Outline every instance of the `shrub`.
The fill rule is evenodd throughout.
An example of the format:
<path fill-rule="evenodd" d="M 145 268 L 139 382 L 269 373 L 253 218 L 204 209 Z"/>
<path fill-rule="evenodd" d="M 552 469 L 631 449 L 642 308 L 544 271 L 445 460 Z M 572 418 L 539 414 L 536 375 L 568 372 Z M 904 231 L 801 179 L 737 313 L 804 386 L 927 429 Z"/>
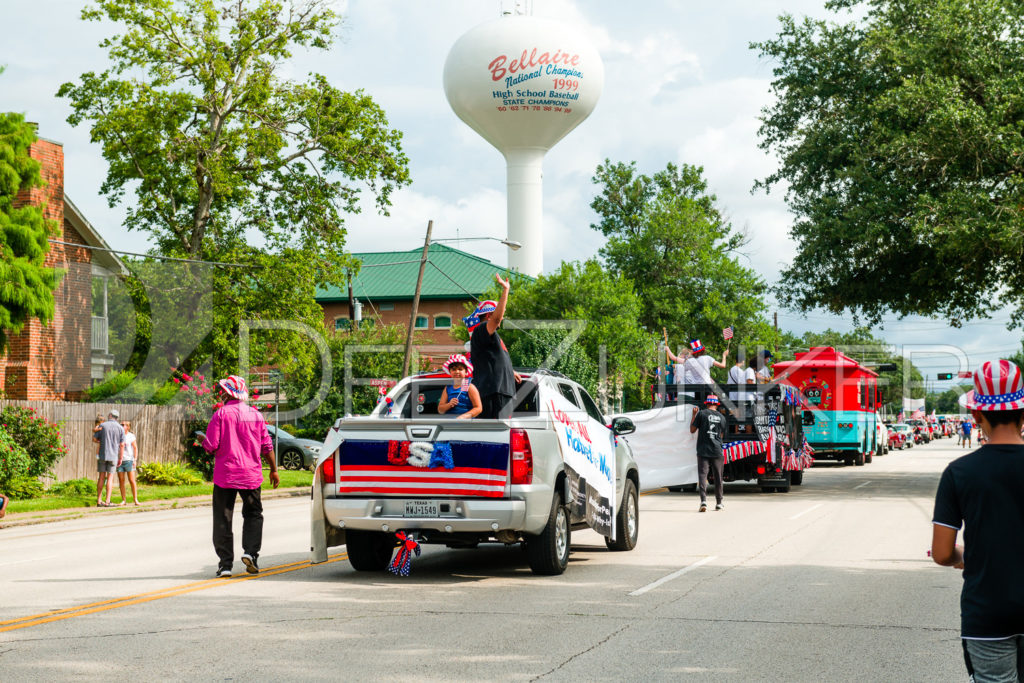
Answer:
<path fill-rule="evenodd" d="M 0 491 L 5 491 L 9 482 L 16 478 L 26 476 L 29 469 L 29 457 L 25 449 L 18 444 L 4 426 L 0 422 Z"/>
<path fill-rule="evenodd" d="M 67 451 L 60 437 L 62 423 L 52 423 L 35 413 L 34 409 L 15 406 L 9 406 L 0 410 L 0 422 L 14 439 L 28 454 L 29 462 L 27 476 L 36 477 L 50 474 L 53 465 L 66 455 Z"/>
<path fill-rule="evenodd" d="M 103 382 L 85 391 L 85 402 L 104 402 L 113 398 L 120 403 L 140 404 L 144 403 L 160 405 L 168 404 L 178 396 L 178 387 L 170 382 L 152 379 L 137 379 L 136 373 L 125 370 L 107 375 Z"/>
<path fill-rule="evenodd" d="M 67 497 L 71 497 L 83 495 L 94 495 L 96 492 L 96 481 L 88 478 L 79 478 L 56 483 L 47 490 L 47 495 Z"/>
<path fill-rule="evenodd" d="M 44 493 L 44 488 L 41 482 L 37 478 L 28 476 L 20 476 L 12 479 L 6 483 L 5 488 L 6 493 L 14 500 L 27 500 L 42 497 Z"/>
<path fill-rule="evenodd" d="M 287 429 L 295 438 L 305 438 L 320 441 L 325 441 L 325 433 L 318 428 L 294 428 L 290 427 Z"/>
<path fill-rule="evenodd" d="M 148 484 L 163 485 L 192 485 L 202 483 L 203 479 L 196 471 L 178 463 L 154 463 L 139 464 L 137 477 L 139 482 Z"/>

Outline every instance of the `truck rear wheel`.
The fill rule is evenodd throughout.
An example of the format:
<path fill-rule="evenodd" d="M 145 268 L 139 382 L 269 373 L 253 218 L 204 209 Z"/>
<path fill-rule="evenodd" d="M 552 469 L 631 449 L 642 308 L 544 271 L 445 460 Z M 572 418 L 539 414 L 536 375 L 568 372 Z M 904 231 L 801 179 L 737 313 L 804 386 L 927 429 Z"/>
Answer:
<path fill-rule="evenodd" d="M 858 451 L 855 457 L 854 462 L 854 466 L 865 466 L 865 453 L 862 451 Z"/>
<path fill-rule="evenodd" d="M 386 569 L 390 563 L 395 545 L 393 536 L 387 533 L 358 530 L 348 530 L 346 536 L 346 544 L 349 560 L 353 568 L 358 571 L 380 571 Z"/>
<path fill-rule="evenodd" d="M 638 497 L 636 487 L 632 480 L 626 479 L 622 503 L 616 515 L 616 538 L 615 542 L 605 536 L 606 545 L 609 549 L 615 551 L 628 551 L 634 549 L 638 540 L 639 526 L 639 520 Z"/>
<path fill-rule="evenodd" d="M 528 537 L 525 542 L 525 549 L 529 566 L 534 574 L 543 575 L 560 575 L 567 569 L 571 539 L 571 529 L 569 519 L 569 513 L 560 496 L 556 493 L 553 498 L 551 511 L 547 525 L 539 535 Z"/>
<path fill-rule="evenodd" d="M 804 472 L 802 471 L 791 471 L 791 485 L 796 486 L 802 485 L 802 481 Z"/>

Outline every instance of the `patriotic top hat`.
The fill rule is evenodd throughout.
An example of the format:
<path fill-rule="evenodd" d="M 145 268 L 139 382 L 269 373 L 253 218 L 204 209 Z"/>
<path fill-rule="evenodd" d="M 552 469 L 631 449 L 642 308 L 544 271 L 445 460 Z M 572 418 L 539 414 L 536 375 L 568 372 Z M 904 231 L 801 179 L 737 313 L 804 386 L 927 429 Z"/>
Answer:
<path fill-rule="evenodd" d="M 1008 359 L 985 363 L 974 373 L 974 390 L 960 397 L 959 402 L 969 410 L 990 411 L 1007 411 L 1024 409 L 1024 381 L 1020 368 Z"/>
<path fill-rule="evenodd" d="M 718 405 L 720 402 L 718 398 L 715 394 L 709 394 L 705 399 L 705 404 L 710 405 Z"/>
<path fill-rule="evenodd" d="M 693 339 L 690 343 L 690 348 L 693 354 L 700 353 L 704 351 L 704 347 L 699 339 Z"/>
<path fill-rule="evenodd" d="M 242 377 L 232 375 L 218 381 L 218 386 L 233 398 L 244 401 L 248 399 L 248 393 L 245 381 Z"/>
<path fill-rule="evenodd" d="M 480 316 L 493 312 L 497 307 L 497 302 L 490 300 L 485 300 L 480 303 L 471 315 L 462 319 L 468 330 L 471 331 L 481 323 Z"/>
<path fill-rule="evenodd" d="M 473 370 L 473 365 L 464 354 L 451 354 L 442 366 L 444 370 L 450 374 L 450 370 L 449 369 L 451 365 L 463 365 L 466 369 L 467 375 L 472 376 Z"/>

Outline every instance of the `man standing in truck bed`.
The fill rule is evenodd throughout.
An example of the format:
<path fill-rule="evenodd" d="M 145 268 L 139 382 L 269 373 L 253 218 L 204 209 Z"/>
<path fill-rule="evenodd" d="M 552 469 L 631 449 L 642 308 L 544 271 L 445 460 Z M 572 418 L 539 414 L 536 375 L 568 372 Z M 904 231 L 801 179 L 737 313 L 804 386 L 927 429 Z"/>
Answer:
<path fill-rule="evenodd" d="M 470 354 L 474 369 L 473 383 L 479 391 L 483 410 L 478 417 L 486 419 L 504 419 L 511 416 L 516 383 L 520 381 L 519 376 L 514 372 L 509 354 L 497 331 L 503 319 L 510 287 L 509 281 L 496 274 L 495 278 L 502 290 L 498 301 L 482 301 L 472 315 L 463 319 L 470 333 Z"/>

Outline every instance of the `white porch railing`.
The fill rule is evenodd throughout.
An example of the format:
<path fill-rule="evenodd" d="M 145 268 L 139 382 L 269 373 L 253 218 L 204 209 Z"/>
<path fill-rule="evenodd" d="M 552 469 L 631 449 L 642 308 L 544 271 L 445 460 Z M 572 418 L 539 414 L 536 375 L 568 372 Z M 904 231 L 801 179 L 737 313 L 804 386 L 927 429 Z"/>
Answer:
<path fill-rule="evenodd" d="M 94 351 L 100 351 L 104 353 L 109 353 L 108 319 L 104 317 L 93 316 L 91 326 L 91 349 Z"/>

